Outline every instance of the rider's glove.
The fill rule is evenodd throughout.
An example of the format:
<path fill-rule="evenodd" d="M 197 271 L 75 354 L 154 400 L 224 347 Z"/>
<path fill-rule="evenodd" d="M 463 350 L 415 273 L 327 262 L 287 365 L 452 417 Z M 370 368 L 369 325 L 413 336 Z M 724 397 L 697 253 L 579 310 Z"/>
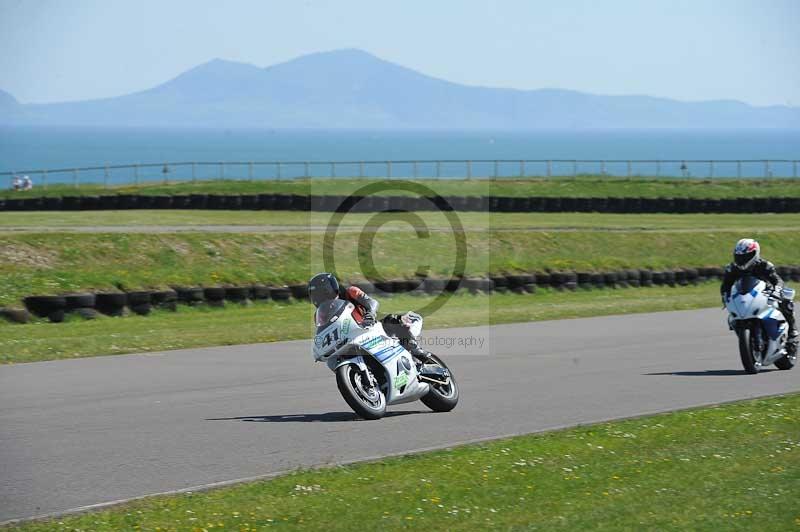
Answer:
<path fill-rule="evenodd" d="M 363 318 L 362 321 L 362 327 L 369 327 L 375 324 L 376 320 L 376 318 L 375 314 L 371 313 L 366 313 Z"/>

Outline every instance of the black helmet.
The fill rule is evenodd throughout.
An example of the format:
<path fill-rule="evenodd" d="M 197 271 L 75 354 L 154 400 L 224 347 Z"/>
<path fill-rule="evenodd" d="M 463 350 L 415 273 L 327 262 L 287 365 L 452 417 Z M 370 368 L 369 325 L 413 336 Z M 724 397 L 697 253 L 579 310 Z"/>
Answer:
<path fill-rule="evenodd" d="M 308 285 L 308 291 L 310 300 L 317 308 L 322 303 L 339 297 L 339 283 L 333 274 L 327 273 L 320 273 L 311 278 Z"/>

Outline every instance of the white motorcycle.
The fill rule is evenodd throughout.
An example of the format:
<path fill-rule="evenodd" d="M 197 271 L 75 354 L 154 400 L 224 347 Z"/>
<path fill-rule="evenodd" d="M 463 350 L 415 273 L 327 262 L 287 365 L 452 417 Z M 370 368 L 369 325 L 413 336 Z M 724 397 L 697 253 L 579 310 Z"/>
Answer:
<path fill-rule="evenodd" d="M 765 282 L 753 276 L 744 276 L 735 283 L 725 303 L 729 313 L 728 320 L 729 328 L 735 331 L 738 337 L 740 355 L 743 367 L 747 373 L 754 374 L 764 367 L 774 363 L 781 370 L 790 370 L 796 363 L 796 346 L 787 343 L 788 333 L 788 325 L 784 316 L 779 309 L 779 304 L 781 295 L 771 290 Z M 782 296 L 790 300 L 794 299 L 794 290 L 790 288 L 783 288 Z"/>
<path fill-rule="evenodd" d="M 420 365 L 415 362 L 412 356 L 400 343 L 398 339 L 388 336 L 380 322 L 365 328 L 359 327 L 352 315 L 354 305 L 342 299 L 336 299 L 320 304 L 315 313 L 316 332 L 313 348 L 314 361 L 324 362 L 335 372 L 338 388 L 342 396 L 355 413 L 366 419 L 378 419 L 384 416 L 387 405 L 411 402 L 419 399 L 427 406 L 437 412 L 451 411 L 456 405 L 459 397 L 458 385 L 448 367 L 434 354 L 431 358 L 432 362 Z M 404 316 L 412 324 L 411 331 L 415 339 L 422 332 L 422 317 L 414 313 L 408 313 Z"/>

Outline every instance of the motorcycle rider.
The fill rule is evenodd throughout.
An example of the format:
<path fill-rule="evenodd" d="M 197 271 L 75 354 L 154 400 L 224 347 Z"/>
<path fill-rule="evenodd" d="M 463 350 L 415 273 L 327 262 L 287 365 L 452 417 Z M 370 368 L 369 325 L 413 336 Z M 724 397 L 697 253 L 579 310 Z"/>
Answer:
<path fill-rule="evenodd" d="M 776 293 L 780 298 L 779 308 L 784 316 L 789 327 L 788 339 L 791 344 L 797 347 L 799 334 L 796 327 L 793 302 L 785 298 L 781 291 L 785 283 L 778 274 L 774 265 L 760 256 L 760 244 L 753 239 L 745 238 L 737 242 L 733 254 L 734 260 L 726 266 L 720 290 L 724 305 L 730 295 L 730 290 L 737 280 L 745 275 L 751 275 L 771 285 Z"/>
<path fill-rule="evenodd" d="M 362 327 L 368 327 L 376 323 L 379 301 L 369 296 L 357 286 L 350 286 L 345 289 L 341 287 L 335 276 L 330 273 L 319 273 L 310 279 L 308 286 L 310 300 L 317 307 L 325 301 L 340 298 L 353 304 L 355 308 L 352 314 L 355 321 Z M 431 354 L 420 347 L 410 331 L 410 324 L 399 314 L 388 314 L 381 321 L 385 331 L 390 336 L 398 338 L 402 346 L 416 359 L 421 363 L 425 363 L 429 361 Z"/>

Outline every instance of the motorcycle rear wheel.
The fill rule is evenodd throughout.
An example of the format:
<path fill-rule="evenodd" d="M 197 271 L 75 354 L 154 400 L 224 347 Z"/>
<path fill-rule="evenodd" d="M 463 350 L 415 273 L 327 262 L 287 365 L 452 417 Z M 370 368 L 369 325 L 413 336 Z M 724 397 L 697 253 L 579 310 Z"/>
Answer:
<path fill-rule="evenodd" d="M 753 325 L 748 325 L 737 330 L 739 345 L 740 356 L 743 367 L 746 373 L 751 374 L 757 374 L 762 367 L 761 355 L 756 350 L 754 345 L 756 341 L 754 334 L 761 332 Z"/>
<path fill-rule="evenodd" d="M 452 372 L 442 360 L 434 354 L 429 357 L 437 364 L 450 371 L 450 380 L 448 386 L 430 383 L 430 391 L 420 399 L 427 407 L 436 412 L 447 412 L 453 410 L 457 404 L 459 399 L 459 390 Z"/>
<path fill-rule="evenodd" d="M 336 374 L 337 386 L 342 396 L 354 412 L 361 417 L 368 420 L 374 420 L 382 418 L 385 414 L 387 405 L 385 396 L 378 386 L 371 386 L 365 374 L 355 364 L 345 364 L 337 369 Z"/>

